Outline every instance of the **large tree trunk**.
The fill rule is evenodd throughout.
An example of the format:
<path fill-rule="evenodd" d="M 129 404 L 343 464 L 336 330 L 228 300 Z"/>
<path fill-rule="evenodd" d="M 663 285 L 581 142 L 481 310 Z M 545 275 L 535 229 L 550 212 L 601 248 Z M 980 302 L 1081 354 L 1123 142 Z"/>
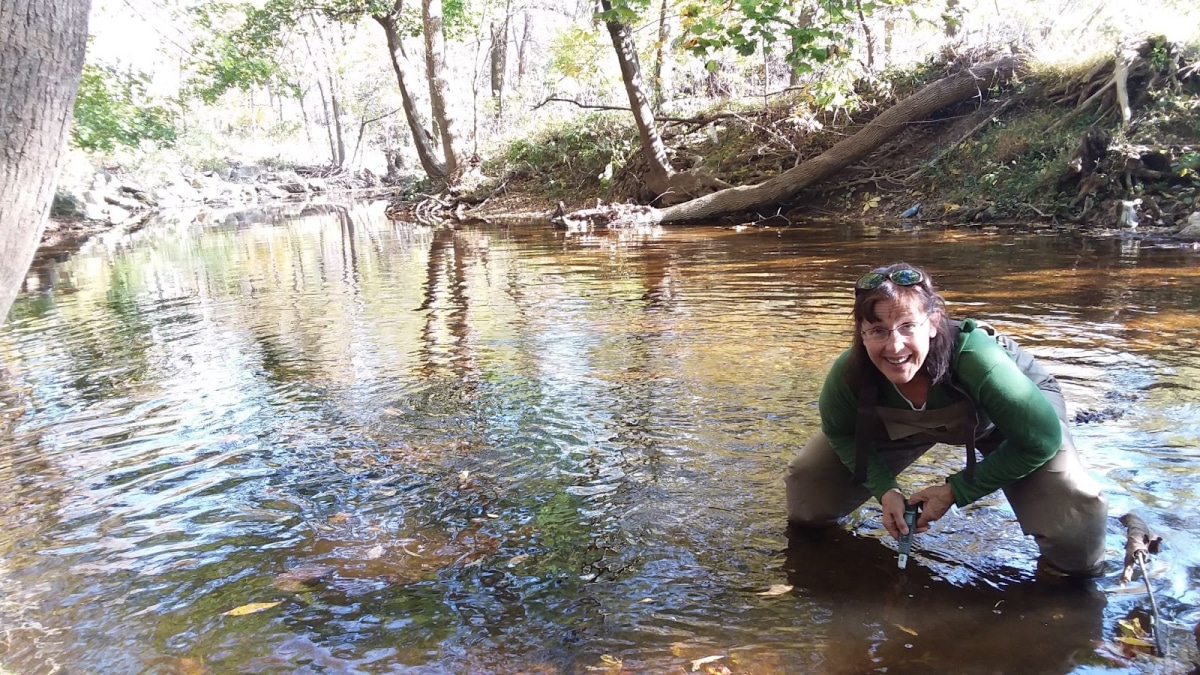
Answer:
<path fill-rule="evenodd" d="M 0 0 L 0 322 L 5 318 L 23 282 L 37 248 L 53 196 L 84 59 L 90 0 Z"/>
<path fill-rule="evenodd" d="M 436 126 L 441 134 L 443 154 L 447 176 L 454 176 L 464 165 L 465 151 L 462 146 L 461 126 L 455 114 L 447 106 L 447 92 L 449 88 L 446 78 L 445 52 L 443 30 L 443 13 L 442 0 L 422 0 L 422 14 L 426 51 L 426 61 L 432 112 Z"/>
<path fill-rule="evenodd" d="M 628 97 L 638 130 L 643 153 L 648 165 L 646 180 L 648 187 L 658 195 L 666 194 L 670 187 L 670 179 L 673 172 L 668 160 L 665 147 L 657 128 L 652 107 L 645 93 L 635 45 L 628 24 L 614 20 L 607 20 L 606 24 L 614 46 Z M 610 0 L 600 0 L 601 9 L 607 13 L 613 9 Z"/>
<path fill-rule="evenodd" d="M 394 12 L 387 15 L 378 15 L 373 17 L 384 29 L 394 70 L 396 74 L 404 110 L 420 163 L 427 176 L 437 181 L 446 177 L 446 168 L 435 152 L 435 144 L 410 92 L 414 79 L 412 66 L 403 50 L 397 19 L 400 3 L 398 2 Z"/>
<path fill-rule="evenodd" d="M 882 113 L 856 134 L 838 143 L 820 155 L 757 185 L 733 187 L 709 194 L 694 200 L 656 211 L 653 219 L 665 223 L 703 220 L 780 203 L 796 195 L 805 188 L 826 178 L 864 157 L 905 128 L 906 124 L 923 118 L 941 108 L 971 97 L 979 96 L 995 83 L 1009 80 L 1022 63 L 1018 57 L 1008 57 L 997 61 L 973 67 L 930 84 Z"/>

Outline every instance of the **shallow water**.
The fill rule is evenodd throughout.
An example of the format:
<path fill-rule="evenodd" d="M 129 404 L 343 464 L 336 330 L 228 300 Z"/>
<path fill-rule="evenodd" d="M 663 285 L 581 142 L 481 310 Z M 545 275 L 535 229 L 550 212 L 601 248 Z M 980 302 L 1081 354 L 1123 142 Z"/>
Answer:
<path fill-rule="evenodd" d="M 1127 240 L 892 228 L 853 223 L 764 230 L 693 228 L 581 236 L 534 228 L 473 227 L 439 230 L 385 220 L 381 203 L 212 218 L 178 213 L 132 234 L 95 241 L 67 261 L 41 263 L 0 334 L 2 435 L 0 464 L 0 662 L 17 672 L 669 672 L 728 668 L 734 672 L 1134 672 L 1177 667 L 1196 655 L 1190 629 L 1200 618 L 1200 514 L 1195 476 L 1200 463 L 1199 250 Z M 826 366 L 849 342 L 850 285 L 863 270 L 898 259 L 933 270 L 954 315 L 985 318 L 1032 350 L 1064 385 L 1078 448 L 1110 496 L 1109 574 L 1092 584 L 1035 580 L 1033 543 L 1023 537 L 1001 495 L 951 515 L 918 541 L 907 571 L 896 570 L 894 546 L 869 504 L 834 535 L 790 540 L 784 526 L 782 468 L 818 422 L 815 403 Z M 1167 624 L 1172 660 L 1119 656 L 1118 621 L 1147 602 L 1144 585 L 1118 586 L 1125 534 L 1115 518 L 1134 510 L 1167 542 L 1152 562 L 1152 588 Z M 904 475 L 918 488 L 961 466 L 962 452 L 945 449 Z M 224 614 L 251 603 L 279 603 L 244 616 Z"/>

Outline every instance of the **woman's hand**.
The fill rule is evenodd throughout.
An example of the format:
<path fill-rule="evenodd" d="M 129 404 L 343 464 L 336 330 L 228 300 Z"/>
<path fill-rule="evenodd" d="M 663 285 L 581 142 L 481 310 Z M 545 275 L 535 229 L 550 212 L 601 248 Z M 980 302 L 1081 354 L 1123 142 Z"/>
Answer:
<path fill-rule="evenodd" d="M 882 495 L 880 501 L 883 512 L 883 523 L 889 534 L 897 540 L 904 534 L 908 534 L 908 528 L 904 520 L 906 501 L 904 494 L 898 488 L 893 488 Z"/>
<path fill-rule="evenodd" d="M 921 510 L 917 525 L 916 532 L 921 533 L 928 530 L 931 523 L 941 518 L 956 501 L 954 496 L 952 487 L 948 484 L 943 484 L 923 489 L 911 496 L 910 501 L 921 505 Z"/>

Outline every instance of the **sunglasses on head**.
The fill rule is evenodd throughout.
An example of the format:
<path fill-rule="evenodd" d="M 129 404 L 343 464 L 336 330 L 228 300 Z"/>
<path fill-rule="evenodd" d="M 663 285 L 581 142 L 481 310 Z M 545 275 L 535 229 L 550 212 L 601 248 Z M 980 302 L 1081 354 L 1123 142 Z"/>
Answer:
<path fill-rule="evenodd" d="M 876 272 L 871 272 L 859 278 L 855 285 L 856 291 L 865 291 L 877 288 L 888 280 L 900 286 L 911 286 L 921 283 L 925 277 L 919 270 L 907 268 L 896 270 L 887 274 Z"/>

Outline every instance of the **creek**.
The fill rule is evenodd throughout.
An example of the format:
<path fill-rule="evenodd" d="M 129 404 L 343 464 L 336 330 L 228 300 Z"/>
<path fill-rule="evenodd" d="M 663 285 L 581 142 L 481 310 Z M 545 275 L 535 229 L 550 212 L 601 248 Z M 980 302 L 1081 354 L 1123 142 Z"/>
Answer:
<path fill-rule="evenodd" d="M 1177 665 L 1196 658 L 1191 629 L 1200 619 L 1200 296 L 1200 250 L 1175 243 L 852 222 L 765 229 L 694 227 L 574 235 L 539 227 L 462 226 L 436 229 L 386 219 L 380 202 L 215 217 L 201 213 L 166 214 L 134 233 L 97 238 L 64 260 L 40 260 L 0 335 L 0 434 L 0 662 L 15 672 L 474 672 L 890 672 L 1142 672 L 1154 666 L 1151 656 L 1121 657 L 1120 621 L 1148 600 L 1140 578 L 1122 589 L 1123 513 L 1137 512 L 1166 543 L 1151 562 L 1151 581 Z M 1110 497 L 1109 570 L 1095 582 L 1067 583 L 1035 576 L 1036 551 L 999 493 L 949 515 L 914 543 L 914 556 L 902 572 L 873 503 L 857 510 L 834 538 L 788 537 L 781 473 L 818 423 L 816 403 L 827 365 L 850 343 L 852 282 L 869 268 L 901 259 L 930 269 L 954 316 L 983 318 L 1036 355 L 1064 387 L 1077 448 Z M 961 467 L 962 449 L 936 449 L 902 478 L 916 489 Z"/>

